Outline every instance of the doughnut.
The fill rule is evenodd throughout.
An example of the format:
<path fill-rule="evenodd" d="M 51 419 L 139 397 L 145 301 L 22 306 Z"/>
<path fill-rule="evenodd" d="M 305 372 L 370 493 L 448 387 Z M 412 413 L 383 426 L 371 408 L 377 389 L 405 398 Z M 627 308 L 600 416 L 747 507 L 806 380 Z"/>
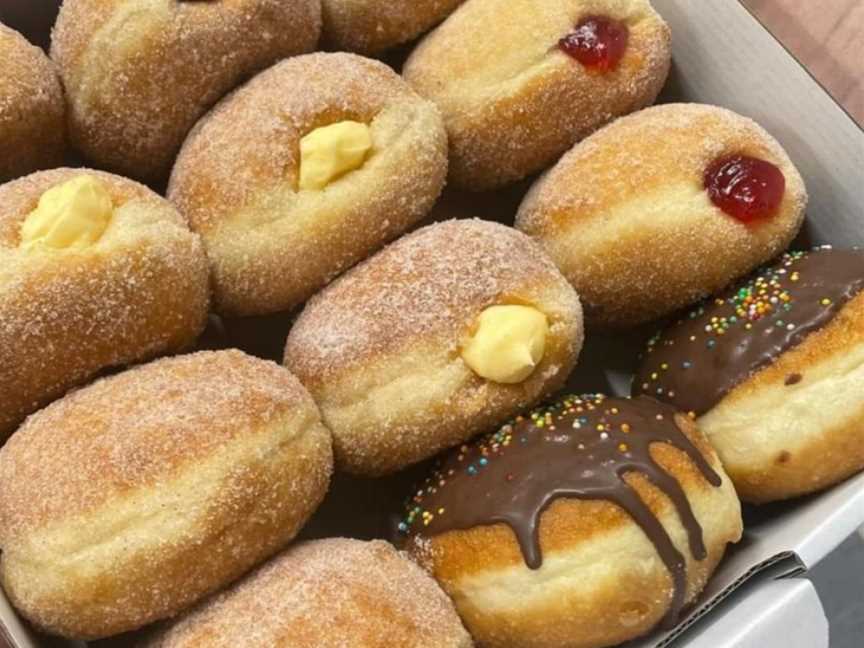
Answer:
<path fill-rule="evenodd" d="M 410 3 L 395 3 L 390 0 L 322 0 L 323 17 L 322 42 L 328 49 L 349 51 L 367 55 L 375 55 L 395 46 L 413 40 L 447 17 L 463 0 L 415 0 Z"/>
<path fill-rule="evenodd" d="M 694 603 L 730 543 L 739 541 L 742 533 L 740 502 L 714 451 L 690 418 L 650 398 L 624 399 L 590 395 L 565 397 L 551 405 L 515 419 L 501 429 L 450 453 L 406 504 L 406 515 L 397 528 L 408 551 L 433 574 L 453 600 L 467 629 L 483 648 L 603 648 L 641 636 L 660 624 L 670 628 L 679 618 L 683 606 Z"/>
<path fill-rule="evenodd" d="M 319 37 L 321 18 L 320 0 L 234 0 L 230 2 L 195 2 L 184 0 L 65 0 L 53 31 L 51 53 L 59 68 L 69 103 L 70 138 L 77 149 L 98 166 L 151 183 L 164 182 L 187 133 L 211 106 L 246 78 L 286 57 L 313 50 Z"/>
<path fill-rule="evenodd" d="M 199 238 L 189 231 L 179 212 L 164 199 L 134 181 L 89 169 L 61 169 L 39 172 L 0 187 L 0 404 L 0 442 L 30 413 L 104 370 L 179 351 L 192 344 L 205 325 L 209 301 L 207 260 Z"/>
<path fill-rule="evenodd" d="M 380 540 L 368 542 L 341 538 L 298 543 L 230 589 L 198 606 L 194 611 L 140 644 L 136 648 L 233 648 L 240 646 L 247 648 L 381 648 L 393 646 L 416 648 L 472 648 L 473 644 L 455 611 L 452 603 L 428 574 L 389 544 Z"/>
<path fill-rule="evenodd" d="M 248 316 L 286 311 L 300 304 L 337 275 L 368 256 L 415 224 L 430 210 L 445 183 L 447 163 L 446 133 L 436 107 L 413 92 L 396 73 L 381 63 L 350 54 L 320 53 L 289 59 L 265 71 L 220 104 L 198 124 L 183 147 L 171 177 L 169 196 L 203 237 L 212 266 L 216 308 L 225 315 Z"/>
<path fill-rule="evenodd" d="M 435 101 L 443 113 L 450 141 L 450 181 L 459 187 L 472 190 L 490 190 L 547 168 L 574 144 L 616 117 L 644 107 L 654 102 L 668 75 L 671 58 L 670 29 L 646 0 L 548 0 L 539 8 L 535 0 L 468 0 L 418 45 L 405 64 L 402 75 L 419 93 Z"/>
<path fill-rule="evenodd" d="M 65 147 L 65 106 L 61 84 L 55 68 L 44 52 L 29 43 L 21 34 L 0 24 L 0 183 L 39 169 L 58 165 L 62 160 Z"/>
<path fill-rule="evenodd" d="M 39 628 L 68 638 L 93 639 L 131 630 L 178 613 L 286 546 L 324 496 L 332 469 L 331 439 L 309 394 L 291 374 L 275 363 L 253 358 L 238 351 L 204 352 L 161 360 L 103 379 L 65 397 L 29 418 L 0 451 L 0 579 L 14 607 Z"/>
<path fill-rule="evenodd" d="M 827 488 L 864 468 L 864 298 L 864 251 L 822 248 L 807 252 L 791 252 L 735 287 L 703 304 L 651 340 L 633 383 L 633 393 L 645 393 L 699 417 L 698 423 L 719 454 L 742 500 L 757 503 L 786 499 Z"/>
<path fill-rule="evenodd" d="M 542 251 L 527 237 L 504 225 L 478 220 L 460 220 L 431 225 L 406 236 L 346 274 L 309 301 L 288 336 L 284 363 L 312 393 L 333 436 L 337 467 L 352 474 L 374 476 L 395 472 L 498 424 L 561 387 L 576 362 L 583 342 L 582 315 L 578 297 Z"/>
<path fill-rule="evenodd" d="M 624 328 L 668 314 L 719 290 L 784 251 L 802 226 L 808 196 L 801 176 L 780 145 L 755 122 L 722 108 L 695 104 L 671 104 L 650 108 L 616 121 L 574 147 L 530 189 L 517 214 L 516 227 L 534 238 L 543 246 L 583 298 L 589 325 L 601 328 Z"/>

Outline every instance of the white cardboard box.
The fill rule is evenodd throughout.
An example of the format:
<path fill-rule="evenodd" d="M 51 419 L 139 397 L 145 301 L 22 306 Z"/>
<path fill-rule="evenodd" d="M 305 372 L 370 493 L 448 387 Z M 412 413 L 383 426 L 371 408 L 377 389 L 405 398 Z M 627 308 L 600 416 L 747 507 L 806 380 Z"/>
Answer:
<path fill-rule="evenodd" d="M 864 133 L 821 87 L 743 6 L 733 0 L 652 0 L 659 11 L 672 26 L 674 42 L 674 67 L 663 100 L 688 101 L 719 104 L 753 118 L 781 141 L 804 176 L 811 196 L 808 223 L 798 244 L 832 243 L 839 246 L 864 245 Z M 789 503 L 747 510 L 745 538 L 727 556 L 699 602 L 677 628 L 630 644 L 628 648 L 659 648 L 671 645 L 698 648 L 822 648 L 827 646 L 827 623 L 816 593 L 809 581 L 797 579 L 776 580 L 807 571 L 864 523 L 864 473 L 822 494 Z M 642 345 L 641 335 L 629 335 L 624 339 L 590 339 L 580 370 L 572 380 L 573 387 L 627 394 L 636 352 Z M 0 628 L 16 648 L 47 648 L 49 644 L 36 639 L 18 619 L 0 592 Z M 353 506 L 393 500 L 383 485 L 343 488 Z M 341 519 L 321 520 L 319 515 L 313 535 L 323 530 L 350 533 L 352 524 Z M 362 537 L 366 525 L 358 524 L 353 531 Z"/>

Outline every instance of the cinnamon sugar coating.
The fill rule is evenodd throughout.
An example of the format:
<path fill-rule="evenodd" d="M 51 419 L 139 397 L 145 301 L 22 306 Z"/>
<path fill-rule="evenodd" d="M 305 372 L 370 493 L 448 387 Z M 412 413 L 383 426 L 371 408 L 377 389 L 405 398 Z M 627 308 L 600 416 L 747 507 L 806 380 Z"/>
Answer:
<path fill-rule="evenodd" d="M 0 183 L 40 169 L 55 166 L 61 162 L 65 146 L 65 106 L 61 84 L 55 67 L 40 49 L 30 44 L 21 34 L 0 24 Z"/>
<path fill-rule="evenodd" d="M 328 486 L 332 465 L 330 437 L 310 396 L 292 375 L 276 364 L 247 356 L 239 351 L 205 352 L 157 361 L 100 381 L 73 393 L 31 417 L 0 451 L 0 577 L 13 605 L 38 627 L 66 637 L 92 639 L 131 630 L 177 613 L 240 575 L 287 544 L 319 503 Z"/>
<path fill-rule="evenodd" d="M 320 0 L 234 0 L 230 2 L 199 2 L 168 0 L 65 0 L 52 35 L 51 56 L 59 67 L 69 102 L 69 126 L 72 143 L 96 165 L 148 182 L 164 182 L 184 138 L 195 123 L 212 105 L 249 76 L 283 58 L 313 50 L 320 34 L 321 14 Z"/>

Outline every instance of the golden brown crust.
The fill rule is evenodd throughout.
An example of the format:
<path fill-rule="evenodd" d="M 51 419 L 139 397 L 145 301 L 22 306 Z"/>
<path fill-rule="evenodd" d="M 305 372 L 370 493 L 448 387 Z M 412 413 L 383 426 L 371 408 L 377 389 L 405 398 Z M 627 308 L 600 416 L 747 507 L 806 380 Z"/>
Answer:
<path fill-rule="evenodd" d="M 581 308 L 577 296 L 541 250 L 522 234 L 499 224 L 476 220 L 439 223 L 406 236 L 340 278 L 309 302 L 289 335 L 284 361 L 311 391 L 334 435 L 337 462 L 345 471 L 373 475 L 392 472 L 463 441 L 485 429 L 498 424 L 560 387 L 576 361 L 582 344 Z M 483 308 L 500 303 L 530 304 L 545 313 L 551 322 L 545 357 L 531 376 L 521 384 L 507 385 L 484 381 L 469 369 L 459 354 L 460 343 Z"/>
<path fill-rule="evenodd" d="M 68 637 L 95 638 L 138 628 L 149 622 L 175 614 L 283 547 L 296 533 L 324 496 L 332 467 L 330 437 L 310 396 L 293 376 L 275 364 L 247 356 L 238 351 L 201 353 L 158 361 L 100 381 L 71 394 L 30 418 L 0 451 L 0 535 L 2 582 L 15 607 L 39 627 Z"/>
<path fill-rule="evenodd" d="M 697 104 L 671 104 L 650 108 L 614 122 L 573 148 L 533 186 L 519 210 L 516 226 L 540 242 L 584 299 L 588 322 L 603 327 L 625 327 L 661 316 L 716 291 L 782 251 L 796 235 L 803 221 L 808 196 L 801 176 L 779 144 L 755 122 L 722 108 Z M 704 188 L 704 170 L 718 158 L 738 153 L 771 161 L 781 169 L 786 179 L 786 192 L 777 216 L 747 225 L 725 214 L 710 201 Z"/>
<path fill-rule="evenodd" d="M 61 162 L 65 146 L 65 106 L 61 84 L 54 66 L 40 49 L 32 45 L 19 33 L 0 24 L 0 183 L 39 169 L 54 166 Z"/>
<path fill-rule="evenodd" d="M 322 0 L 323 17 L 322 44 L 329 49 L 350 51 L 366 55 L 374 55 L 399 44 L 408 42 L 428 30 L 448 16 L 463 0 L 415 0 L 401 3 L 390 0 Z"/>
<path fill-rule="evenodd" d="M 700 419 L 700 423 L 718 451 L 742 499 L 749 502 L 762 503 L 804 495 L 829 487 L 864 468 L 864 396 L 860 387 L 864 378 L 864 295 L 859 295 L 845 306 L 829 323 L 731 391 L 715 408 Z M 786 384 L 789 376 L 797 376 L 793 384 Z"/>
<path fill-rule="evenodd" d="M 635 522 L 625 512 L 610 502 L 559 498 L 540 516 L 540 543 L 545 563 L 536 573 L 527 568 L 514 535 L 508 527 L 500 524 L 446 533 L 410 544 L 408 550 L 435 575 L 450 596 L 476 641 L 492 648 L 518 645 L 527 648 L 597 648 L 621 643 L 650 631 L 666 613 L 672 597 L 672 579 L 654 549 Z M 724 553 L 727 543 L 739 541 L 742 530 L 739 504 L 733 488 L 711 446 L 688 418 L 680 415 L 675 420 L 723 479 L 722 487 L 712 487 L 684 452 L 665 445 L 655 445 L 650 452 L 657 462 L 680 483 L 702 527 L 708 556 L 703 562 L 692 559 L 685 533 L 669 499 L 642 475 L 631 473 L 625 478 L 662 524 L 688 563 L 687 600 L 691 601 L 699 594 Z"/>
<path fill-rule="evenodd" d="M 182 141 L 197 119 L 213 104 L 245 78 L 287 56 L 313 50 L 321 30 L 320 0 L 234 0 L 219 2 L 180 2 L 173 0 L 68 0 L 63 3 L 53 34 L 51 56 L 58 64 L 70 104 L 69 127 L 73 145 L 101 166 L 149 181 L 165 180 Z"/>
<path fill-rule="evenodd" d="M 671 55 L 670 29 L 646 0 L 622 3 L 611 0 L 554 0 L 539 7 L 534 0 L 471 0 L 455 11 L 448 20 L 422 41 L 405 65 L 404 76 L 420 93 L 438 103 L 444 117 L 450 141 L 452 183 L 471 190 L 490 189 L 524 177 L 551 164 L 573 144 L 616 117 L 653 103 L 668 74 Z M 630 33 L 626 54 L 616 70 L 602 75 L 587 69 L 556 47 L 584 16 L 605 15 L 627 23 Z"/>
<path fill-rule="evenodd" d="M 293 547 L 224 593 L 204 603 L 187 616 L 141 644 L 140 648 L 231 648 L 242 645 L 247 648 L 392 648 L 469 648 L 473 645 L 450 601 L 433 580 L 416 565 L 382 541 L 364 542 L 339 538 L 306 542 Z"/>
<path fill-rule="evenodd" d="M 136 182 L 101 172 L 84 169 L 59 169 L 36 173 L 0 187 L 0 403 L 0 438 L 8 435 L 23 418 L 76 384 L 82 383 L 104 369 L 141 361 L 163 353 L 181 350 L 192 343 L 204 327 L 209 297 L 207 262 L 199 238 L 189 231 L 179 213 L 165 200 Z M 21 225 L 46 190 L 80 174 L 95 175 L 108 188 L 116 209 L 112 221 L 102 238 L 89 249 L 30 254 L 19 247 Z"/>
<path fill-rule="evenodd" d="M 263 314 L 287 310 L 299 304 L 341 272 L 365 258 L 417 222 L 430 210 L 444 185 L 447 163 L 446 135 L 436 108 L 411 90 L 393 71 L 381 63 L 353 55 L 320 53 L 289 59 L 267 70 L 218 105 L 195 129 L 182 149 L 171 179 L 169 195 L 203 237 L 211 260 L 217 309 L 232 315 Z M 319 191 L 297 191 L 300 139 L 315 128 L 348 118 L 370 123 L 374 149 L 363 166 Z"/>

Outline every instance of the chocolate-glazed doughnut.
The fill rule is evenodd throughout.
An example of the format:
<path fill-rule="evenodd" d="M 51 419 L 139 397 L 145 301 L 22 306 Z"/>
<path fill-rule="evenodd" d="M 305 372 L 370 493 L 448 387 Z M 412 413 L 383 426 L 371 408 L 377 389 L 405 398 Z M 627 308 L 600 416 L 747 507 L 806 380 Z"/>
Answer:
<path fill-rule="evenodd" d="M 692 311 L 689 315 L 651 340 L 632 387 L 635 394 L 647 394 L 699 417 L 699 425 L 717 449 L 743 500 L 762 502 L 796 496 L 829 486 L 864 467 L 864 398 L 861 388 L 864 370 L 864 251 L 823 248 L 808 252 L 787 253 L 778 262 Z"/>
<path fill-rule="evenodd" d="M 553 405 L 519 418 L 492 434 L 452 452 L 409 502 L 399 531 L 407 537 L 407 547 L 436 576 L 453 599 L 469 630 L 484 646 L 545 648 L 572 645 L 575 636 L 582 647 L 608 646 L 642 635 L 660 622 L 675 623 L 683 605 L 698 595 L 729 543 L 737 541 L 741 533 L 740 505 L 715 453 L 689 418 L 650 398 L 622 399 L 592 395 L 566 397 Z"/>

